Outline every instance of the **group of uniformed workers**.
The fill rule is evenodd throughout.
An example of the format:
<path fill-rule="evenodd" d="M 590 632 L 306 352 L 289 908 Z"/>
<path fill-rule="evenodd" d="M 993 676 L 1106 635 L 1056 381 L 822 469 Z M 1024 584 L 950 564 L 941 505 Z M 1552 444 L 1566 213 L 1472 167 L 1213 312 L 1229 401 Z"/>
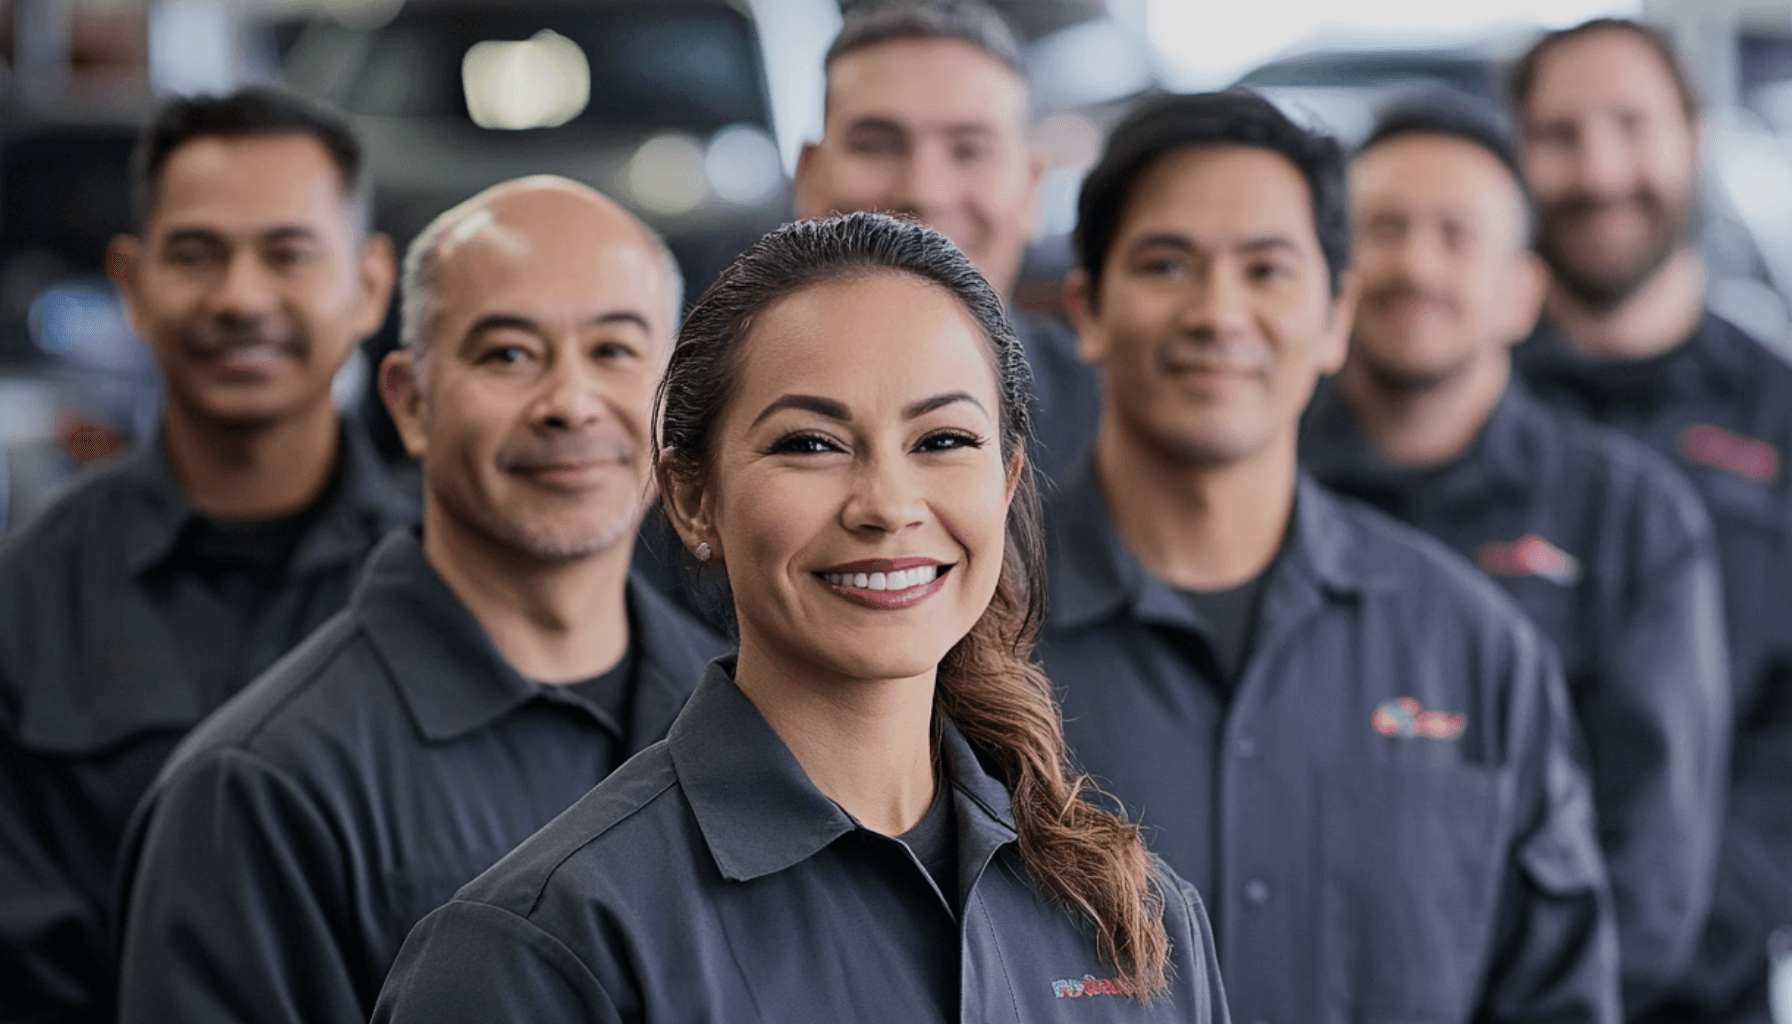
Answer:
<path fill-rule="evenodd" d="M 1700 111 L 1683 67 L 1657 32 L 1605 19 L 1543 37 L 1512 73 L 1513 142 L 1484 110 L 1431 98 L 1389 109 L 1354 156 L 1246 92 L 1151 99 L 1117 125 L 1082 190 L 1065 324 L 1014 316 L 1032 374 L 1030 464 L 1045 471 L 1049 604 L 1037 655 L 1062 704 L 1068 751 L 1201 899 L 1174 923 L 1179 886 L 1161 885 L 1172 947 L 1213 943 L 1225 999 L 1181 1010 L 1251 1022 L 1441 1020 L 1768 1022 L 1769 945 L 1792 913 L 1792 483 L 1792 366 L 1708 310 L 1693 238 Z M 730 646 L 628 571 L 654 458 L 654 400 L 684 305 L 676 267 L 652 232 L 596 192 L 556 178 L 520 178 L 477 195 L 426 228 L 404 259 L 401 348 L 377 382 L 423 478 L 422 525 L 328 394 L 333 371 L 381 319 L 397 275 L 389 240 L 369 230 L 366 175 L 355 140 L 334 118 L 277 92 L 169 103 L 135 152 L 137 229 L 111 249 L 108 268 L 165 374 L 168 405 L 155 442 L 81 486 L 0 552 L 0 1020 L 349 1020 L 369 1017 L 410 928 L 667 730 L 704 679 L 683 731 L 463 895 L 405 954 L 381 1018 L 531 1016 L 530 991 L 632 977 L 628 991 L 580 990 L 579 1012 L 649 1020 L 663 1004 L 732 1016 L 915 1016 L 897 962 L 938 983 L 921 1001 L 944 1018 L 993 1014 L 992 985 L 1015 989 L 1004 1013 L 1027 1020 L 1084 998 L 1142 1001 L 1033 918 L 978 886 L 975 874 L 1015 832 L 995 811 L 1016 782 L 977 739 L 936 733 L 936 769 L 963 798 L 865 815 L 825 785 L 802 739 L 703 665 Z M 828 55 L 826 130 L 798 163 L 797 215 L 892 210 L 938 227 L 1000 293 L 1014 289 L 1042 167 L 1027 143 L 1028 99 L 1012 36 L 987 9 L 959 3 L 856 10 Z M 531 857 L 574 855 L 599 810 L 638 805 L 670 773 L 683 781 L 686 809 L 640 819 L 637 845 L 600 844 L 532 898 Z M 641 864 L 658 843 L 715 858 L 702 885 L 644 922 L 600 898 L 608 877 L 690 878 L 691 863 Z M 810 897 L 792 867 L 830 842 L 828 872 L 925 873 L 939 902 L 920 911 L 862 886 Z M 696 539 L 703 518 L 678 516 L 695 560 L 742 572 L 751 561 Z M 430 997 L 507 967 L 520 974 L 485 1000 Z M 1210 951 L 1179 947 L 1170 961 L 1199 976 Z M 1003 865 L 1049 893 L 1026 850 Z M 911 863 L 892 867 L 881 836 L 899 836 Z M 746 256 L 723 284 L 776 264 Z M 609 957 L 604 978 L 568 942 Z M 845 818 L 797 804 L 821 792 Z M 960 946 L 909 949 L 931 933 Z"/>

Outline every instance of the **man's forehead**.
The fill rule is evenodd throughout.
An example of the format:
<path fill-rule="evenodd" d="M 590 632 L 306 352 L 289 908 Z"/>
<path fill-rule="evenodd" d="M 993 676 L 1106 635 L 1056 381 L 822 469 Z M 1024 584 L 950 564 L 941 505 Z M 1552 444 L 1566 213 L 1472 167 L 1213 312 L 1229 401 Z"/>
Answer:
<path fill-rule="evenodd" d="M 1490 198 L 1510 199 L 1522 204 L 1523 195 L 1510 170 L 1485 148 L 1467 140 L 1444 135 L 1416 133 L 1389 138 L 1356 157 L 1349 176 L 1351 200 L 1359 206 L 1372 205 L 1381 209 L 1434 209 L 1445 206 L 1466 210 L 1486 207 Z"/>
<path fill-rule="evenodd" d="M 150 223 L 156 232 L 197 227 L 227 232 L 254 231 L 297 224 L 317 229 L 348 226 L 353 216 L 339 170 L 323 146 L 308 134 L 287 134 L 233 138 L 202 136 L 184 143 L 169 154 L 161 172 Z"/>
<path fill-rule="evenodd" d="M 1681 101 L 1670 70 L 1649 43 L 1625 30 L 1609 29 L 1562 41 L 1541 56 L 1525 109 L 1531 117 L 1589 112 L 1601 109 L 1632 108 L 1643 102 L 1666 101 L 1678 107 Z"/>
<path fill-rule="evenodd" d="M 438 261 L 438 291 L 446 307 L 457 308 L 471 315 L 502 307 L 508 313 L 536 315 L 545 320 L 583 320 L 618 310 L 634 311 L 650 324 L 663 325 L 669 285 L 663 261 L 638 232 L 588 233 L 509 223 L 481 209 L 462 222 L 470 231 L 443 248 Z"/>
<path fill-rule="evenodd" d="M 839 56 L 827 69 L 827 120 L 854 122 L 871 116 L 894 121 L 912 129 L 941 128 L 955 125 L 1025 123 L 1028 93 L 1024 79 L 992 56 L 968 42 L 952 39 L 897 39 L 868 46 Z"/>
<path fill-rule="evenodd" d="M 1133 183 L 1124 209 L 1121 234 L 1127 236 L 1162 233 L 1168 225 L 1191 230 L 1215 244 L 1243 243 L 1273 234 L 1292 241 L 1309 240 L 1318 245 L 1310 191 L 1302 171 L 1280 153 L 1260 147 L 1226 143 L 1185 147 L 1162 156 Z"/>

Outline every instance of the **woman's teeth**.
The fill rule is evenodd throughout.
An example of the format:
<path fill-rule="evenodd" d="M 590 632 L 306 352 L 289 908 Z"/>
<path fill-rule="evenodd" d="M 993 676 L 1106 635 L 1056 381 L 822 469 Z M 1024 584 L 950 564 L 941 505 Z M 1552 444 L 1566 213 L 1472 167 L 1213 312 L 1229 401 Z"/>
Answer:
<path fill-rule="evenodd" d="M 828 573 L 823 576 L 830 585 L 847 586 L 875 591 L 903 590 L 933 582 L 938 577 L 939 565 L 929 565 L 887 573 Z"/>

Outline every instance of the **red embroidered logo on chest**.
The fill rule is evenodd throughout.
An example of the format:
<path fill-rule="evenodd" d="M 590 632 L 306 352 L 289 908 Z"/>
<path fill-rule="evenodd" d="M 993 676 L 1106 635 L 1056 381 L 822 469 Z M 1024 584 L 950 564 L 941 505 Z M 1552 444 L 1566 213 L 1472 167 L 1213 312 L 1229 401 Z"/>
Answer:
<path fill-rule="evenodd" d="M 1372 718 L 1373 729 L 1379 734 L 1392 738 L 1425 738 L 1448 741 L 1458 740 L 1465 729 L 1466 719 L 1464 714 L 1424 710 L 1416 698 L 1402 697 L 1379 705 Z"/>
<path fill-rule="evenodd" d="M 1080 979 L 1064 979 L 1056 980 L 1051 984 L 1056 998 L 1078 998 L 1107 995 L 1112 996 L 1123 996 L 1127 993 L 1116 979 L 1097 978 L 1092 975 L 1086 975 Z"/>
<path fill-rule="evenodd" d="M 1679 436 L 1679 448 L 1685 459 L 1690 462 L 1731 472 L 1760 483 L 1771 483 L 1777 480 L 1781 471 L 1781 454 L 1772 444 L 1707 424 L 1695 424 L 1684 429 Z"/>
<path fill-rule="evenodd" d="M 1565 586 L 1573 584 L 1581 578 L 1582 568 L 1577 558 L 1538 535 L 1528 534 L 1514 541 L 1490 543 L 1482 546 L 1477 553 L 1476 562 L 1483 572 L 1496 577 L 1538 576 Z"/>

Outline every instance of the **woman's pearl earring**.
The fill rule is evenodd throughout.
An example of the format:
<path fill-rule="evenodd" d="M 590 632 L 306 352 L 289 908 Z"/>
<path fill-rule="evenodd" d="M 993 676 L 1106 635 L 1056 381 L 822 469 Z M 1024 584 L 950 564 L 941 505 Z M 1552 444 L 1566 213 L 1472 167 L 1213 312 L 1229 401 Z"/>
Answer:
<path fill-rule="evenodd" d="M 707 562 L 712 556 L 712 547 L 706 542 L 700 542 L 696 547 L 693 552 L 696 558 L 700 562 Z"/>

